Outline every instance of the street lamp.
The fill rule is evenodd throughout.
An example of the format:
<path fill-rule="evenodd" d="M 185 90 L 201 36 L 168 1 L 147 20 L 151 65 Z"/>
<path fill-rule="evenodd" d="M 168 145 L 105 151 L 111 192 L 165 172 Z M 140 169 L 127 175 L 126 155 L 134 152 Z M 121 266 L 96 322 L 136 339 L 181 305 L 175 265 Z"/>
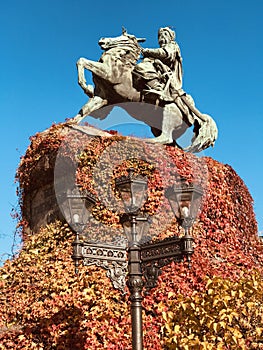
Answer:
<path fill-rule="evenodd" d="M 116 189 L 119 194 L 124 205 L 125 211 L 127 213 L 135 213 L 141 208 L 143 203 L 147 198 L 147 178 L 139 174 L 136 174 L 134 168 L 128 168 L 128 176 L 123 176 L 115 180 L 115 185 Z"/>
<path fill-rule="evenodd" d="M 68 221 L 76 234 L 75 239 L 73 243 L 73 253 L 72 258 L 75 263 L 75 272 L 78 273 L 79 262 L 83 259 L 82 252 L 81 242 L 79 236 L 83 231 L 90 217 L 92 208 L 95 205 L 96 201 L 95 197 L 89 192 L 86 190 L 82 190 L 78 187 L 74 187 L 73 189 L 67 189 L 67 204 L 64 208 L 64 212 L 67 219 L 68 216 Z"/>
<path fill-rule="evenodd" d="M 165 191 L 165 195 L 169 202 L 173 212 L 178 221 L 180 225 L 186 229 L 189 229 L 192 225 L 197 215 L 197 213 L 200 207 L 200 203 L 203 193 L 203 188 L 199 185 L 189 184 L 185 178 L 180 178 L 176 184 L 170 187 Z"/>
<path fill-rule="evenodd" d="M 193 252 L 193 238 L 189 235 L 189 230 L 195 220 L 203 192 L 201 187 L 189 184 L 183 179 L 165 191 L 165 195 L 168 199 L 174 214 L 178 221 L 185 231 L 185 235 L 181 237 L 173 236 L 160 241 L 149 241 L 146 235 L 149 225 L 149 219 L 147 214 L 140 211 L 147 198 L 147 177 L 136 173 L 132 167 L 128 171 L 128 175 L 115 179 L 115 187 L 124 205 L 125 213 L 121 214 L 120 220 L 127 237 L 126 242 L 110 244 L 94 241 L 79 241 L 79 235 L 83 230 L 96 200 L 88 191 L 80 192 L 77 188 L 67 194 L 71 226 L 76 233 L 76 238 L 73 244 L 73 257 L 77 273 L 80 260 L 83 259 L 85 265 L 95 265 L 103 267 L 108 270 L 107 275 L 111 280 L 114 287 L 124 291 L 126 278 L 130 294 L 132 326 L 132 350 L 143 350 L 142 313 L 142 291 L 144 287 L 148 289 L 156 286 L 162 267 L 174 261 L 179 262 L 186 258 L 190 267 L 191 256 Z"/>
<path fill-rule="evenodd" d="M 124 230 L 127 234 L 129 243 L 128 252 L 128 280 L 127 284 L 130 291 L 132 326 L 132 339 L 133 349 L 139 350 L 143 349 L 142 318 L 142 290 L 145 283 L 143 277 L 143 272 L 149 288 L 155 286 L 158 277 L 160 273 L 160 267 L 171 262 L 171 259 L 177 258 L 178 262 L 185 256 L 188 262 L 188 266 L 191 267 L 191 256 L 194 252 L 193 247 L 193 239 L 189 233 L 189 229 L 192 225 L 196 217 L 200 202 L 201 197 L 203 193 L 201 187 L 187 184 L 186 179 L 181 179 L 179 186 L 174 186 L 168 189 L 165 194 L 169 201 L 174 214 L 179 221 L 179 224 L 185 228 L 185 234 L 182 238 L 174 237 L 163 242 L 139 244 L 145 231 L 138 225 L 148 219 L 142 220 L 139 211 L 143 202 L 147 197 L 146 193 L 147 189 L 147 178 L 140 175 L 135 176 L 134 169 L 129 169 L 127 177 L 122 177 L 115 180 L 115 186 L 123 202 L 126 212 L 127 220 L 122 222 Z"/>
<path fill-rule="evenodd" d="M 128 278 L 127 285 L 130 292 L 131 310 L 132 332 L 132 348 L 135 350 L 143 350 L 142 312 L 142 291 L 144 284 L 141 263 L 141 246 L 140 242 L 143 234 L 143 225 L 140 225 L 140 231 L 137 227 L 140 223 L 142 224 L 147 222 L 147 217 L 142 218 L 138 212 L 141 207 L 143 202 L 147 197 L 147 178 L 140 175 L 135 176 L 134 169 L 128 169 L 128 176 L 115 179 L 115 186 L 120 195 L 123 202 L 126 213 L 125 220 L 122 220 L 123 227 L 128 239 Z"/>
<path fill-rule="evenodd" d="M 189 231 L 194 222 L 198 212 L 203 193 L 203 188 L 199 185 L 188 184 L 185 178 L 180 178 L 178 183 L 172 186 L 165 191 L 165 195 L 169 202 L 173 212 L 178 221 L 180 226 L 184 227 L 185 233 L 181 240 L 181 248 L 182 252 L 186 257 L 188 264 L 189 268 L 191 268 L 191 257 L 194 252 L 193 245 L 194 240 Z"/>

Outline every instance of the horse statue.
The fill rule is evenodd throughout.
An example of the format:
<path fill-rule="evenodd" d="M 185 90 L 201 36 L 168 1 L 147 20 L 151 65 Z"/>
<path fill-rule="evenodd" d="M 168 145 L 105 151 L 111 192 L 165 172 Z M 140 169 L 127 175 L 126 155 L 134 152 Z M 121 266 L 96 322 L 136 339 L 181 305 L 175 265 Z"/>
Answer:
<path fill-rule="evenodd" d="M 154 142 L 162 144 L 176 144 L 176 139 L 183 135 L 188 128 L 194 125 L 192 143 L 186 150 L 193 152 L 198 152 L 212 146 L 217 138 L 217 128 L 215 122 L 209 115 L 200 113 L 195 106 L 192 98 L 184 92 L 178 93 L 172 99 L 164 97 L 162 93 L 153 89 L 147 89 L 147 83 L 137 75 L 136 68 L 138 66 L 138 61 L 143 50 L 139 43 L 144 42 L 144 38 L 136 38 L 134 35 L 128 34 L 124 28 L 121 36 L 110 38 L 101 38 L 98 43 L 104 51 L 98 62 L 93 61 L 85 58 L 80 58 L 77 63 L 78 75 L 78 82 L 81 87 L 89 98 L 88 102 L 83 106 L 77 115 L 70 120 L 70 123 L 78 123 L 88 115 L 100 119 L 106 118 L 112 108 L 117 104 L 121 104 L 120 107 L 124 108 L 131 116 L 144 122 L 149 125 L 155 138 L 145 140 L 149 142 Z M 85 77 L 85 69 L 92 72 L 93 80 L 95 87 L 87 83 Z M 141 115 L 138 115 L 138 109 L 134 108 L 132 103 L 126 102 L 136 102 L 145 106 L 142 109 Z"/>

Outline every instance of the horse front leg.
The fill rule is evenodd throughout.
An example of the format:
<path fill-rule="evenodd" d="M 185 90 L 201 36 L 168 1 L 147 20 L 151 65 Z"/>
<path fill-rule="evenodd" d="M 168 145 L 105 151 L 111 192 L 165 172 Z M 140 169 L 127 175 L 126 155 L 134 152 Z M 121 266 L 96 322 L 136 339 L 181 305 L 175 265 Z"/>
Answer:
<path fill-rule="evenodd" d="M 90 71 L 94 74 L 104 79 L 107 79 L 108 73 L 108 68 L 104 63 L 92 61 L 85 58 L 80 58 L 77 62 L 78 78 L 78 82 L 81 87 L 84 91 L 90 98 L 94 97 L 94 89 L 92 85 L 87 85 L 87 83 L 85 77 L 85 69 L 89 70 Z"/>
<path fill-rule="evenodd" d="M 98 96 L 95 96 L 92 98 L 84 105 L 76 116 L 70 119 L 69 123 L 79 123 L 87 116 L 93 112 L 108 104 L 108 102 L 106 99 L 102 99 L 102 98 Z"/>
<path fill-rule="evenodd" d="M 94 89 L 92 85 L 87 85 L 87 83 L 85 77 L 85 71 L 84 60 L 85 60 L 84 58 L 80 58 L 77 62 L 78 78 L 78 83 L 86 94 L 91 98 L 94 97 Z"/>

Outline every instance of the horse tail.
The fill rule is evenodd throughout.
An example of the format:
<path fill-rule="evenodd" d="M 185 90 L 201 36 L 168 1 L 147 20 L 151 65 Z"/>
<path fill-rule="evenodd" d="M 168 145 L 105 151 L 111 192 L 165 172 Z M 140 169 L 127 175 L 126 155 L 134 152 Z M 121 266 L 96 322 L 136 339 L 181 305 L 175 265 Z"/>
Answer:
<path fill-rule="evenodd" d="M 212 117 L 206 114 L 202 114 L 202 120 L 198 118 L 196 119 L 195 120 L 194 135 L 191 141 L 191 145 L 184 150 L 186 151 L 196 153 L 201 151 L 211 146 L 213 147 L 216 140 L 218 136 L 218 130 L 215 122 L 212 118 Z"/>

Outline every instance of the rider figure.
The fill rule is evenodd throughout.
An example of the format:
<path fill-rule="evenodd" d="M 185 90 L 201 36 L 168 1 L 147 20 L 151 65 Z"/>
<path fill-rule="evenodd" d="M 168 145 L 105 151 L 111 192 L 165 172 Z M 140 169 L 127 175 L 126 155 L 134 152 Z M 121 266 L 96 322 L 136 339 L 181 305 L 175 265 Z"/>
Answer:
<path fill-rule="evenodd" d="M 149 90 L 148 91 L 156 93 L 163 99 L 167 101 L 171 101 L 175 100 L 176 96 L 183 94 L 182 85 L 182 59 L 179 46 L 175 41 L 175 32 L 167 26 L 158 30 L 158 41 L 161 48 L 155 49 L 142 49 L 142 53 L 144 57 L 143 61 L 135 66 L 135 74 L 146 80 L 146 85 Z"/>
<path fill-rule="evenodd" d="M 134 73 L 144 80 L 146 86 L 143 90 L 145 94 L 152 93 L 159 96 L 157 97 L 166 102 L 175 102 L 177 106 L 183 113 L 186 118 L 186 121 L 193 125 L 194 121 L 194 114 L 203 120 L 206 119 L 196 107 L 193 98 L 182 89 L 182 59 L 179 46 L 175 41 L 175 32 L 167 26 L 158 30 L 158 41 L 161 48 L 155 49 L 142 49 L 142 53 L 144 57 L 143 61 L 135 66 Z"/>

